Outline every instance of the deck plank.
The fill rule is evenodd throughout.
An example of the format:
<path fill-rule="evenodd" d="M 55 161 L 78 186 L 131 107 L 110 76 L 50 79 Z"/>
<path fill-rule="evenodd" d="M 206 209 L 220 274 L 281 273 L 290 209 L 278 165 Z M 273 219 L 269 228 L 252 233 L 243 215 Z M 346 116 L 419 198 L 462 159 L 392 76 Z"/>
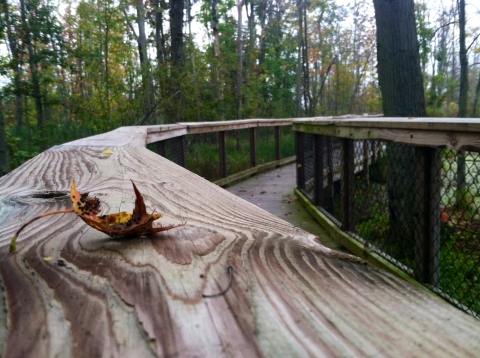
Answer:
<path fill-rule="evenodd" d="M 296 184 L 296 164 L 290 164 L 268 172 L 257 175 L 227 188 L 226 190 L 244 199 L 278 217 L 318 237 L 321 242 L 328 248 L 341 252 L 348 253 L 337 241 L 333 240 L 327 232 L 322 227 L 297 200 L 293 193 L 293 189 Z"/>

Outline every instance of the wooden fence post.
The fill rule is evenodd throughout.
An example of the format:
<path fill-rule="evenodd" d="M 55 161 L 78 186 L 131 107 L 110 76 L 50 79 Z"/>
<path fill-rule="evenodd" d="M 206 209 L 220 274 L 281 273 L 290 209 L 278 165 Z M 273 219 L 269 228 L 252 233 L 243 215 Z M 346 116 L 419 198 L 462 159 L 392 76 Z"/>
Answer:
<path fill-rule="evenodd" d="M 421 147 L 415 147 L 415 194 L 416 208 L 414 217 L 415 223 L 415 257 L 414 272 L 417 280 L 437 287 L 439 283 L 440 241 L 440 220 L 441 216 L 440 203 L 440 180 L 441 156 L 439 150 L 433 148 Z"/>
<path fill-rule="evenodd" d="M 257 132 L 255 127 L 251 127 L 253 128 L 250 128 L 250 156 L 251 168 L 256 167 L 257 163 L 256 158 L 257 147 L 256 143 L 256 132 Z"/>
<path fill-rule="evenodd" d="M 227 176 L 227 160 L 226 139 L 226 132 L 224 131 L 220 131 L 218 135 L 219 146 L 220 162 L 220 174 L 222 178 L 228 177 Z"/>
<path fill-rule="evenodd" d="M 334 175 L 333 152 L 333 137 L 328 136 L 330 137 L 326 137 L 326 145 L 327 167 L 327 184 L 324 190 L 324 207 L 329 213 L 333 213 L 334 189 Z"/>
<path fill-rule="evenodd" d="M 314 158 L 314 203 L 315 205 L 323 207 L 324 203 L 324 192 L 323 188 L 324 180 L 324 143 L 323 136 L 319 135 L 313 135 L 314 153 L 313 152 Z"/>
<path fill-rule="evenodd" d="M 341 216 L 342 230 L 352 232 L 355 228 L 354 208 L 355 202 L 355 196 L 354 198 L 355 188 L 354 163 L 354 140 L 341 138 L 340 140 L 341 152 Z"/>
<path fill-rule="evenodd" d="M 297 185 L 298 189 L 305 189 L 305 158 L 304 137 L 304 133 L 296 131 L 295 134 L 295 146 L 296 152 L 297 174 Z"/>
<path fill-rule="evenodd" d="M 281 158 L 281 131 L 280 133 L 281 128 L 280 126 L 276 126 L 274 127 L 275 131 L 275 158 L 276 160 L 280 160 Z"/>

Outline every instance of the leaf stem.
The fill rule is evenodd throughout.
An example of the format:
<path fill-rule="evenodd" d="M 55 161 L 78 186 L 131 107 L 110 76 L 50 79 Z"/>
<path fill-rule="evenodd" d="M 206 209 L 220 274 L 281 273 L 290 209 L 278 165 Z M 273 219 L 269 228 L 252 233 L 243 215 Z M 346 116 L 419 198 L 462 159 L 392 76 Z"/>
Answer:
<path fill-rule="evenodd" d="M 225 294 L 230 288 L 232 283 L 233 277 L 233 268 L 232 266 L 228 266 L 227 270 L 229 274 L 229 282 L 227 287 L 222 291 L 218 293 L 209 295 L 203 294 L 202 297 L 205 298 L 212 298 L 220 296 Z"/>
<path fill-rule="evenodd" d="M 68 209 L 66 210 L 61 210 L 49 212 L 38 216 L 25 223 L 15 234 L 11 241 L 10 247 L 9 251 L 13 253 L 14 252 L 16 251 L 16 240 L 21 231 L 27 226 L 33 222 L 41 218 L 52 215 L 67 213 L 75 213 L 74 209 Z"/>

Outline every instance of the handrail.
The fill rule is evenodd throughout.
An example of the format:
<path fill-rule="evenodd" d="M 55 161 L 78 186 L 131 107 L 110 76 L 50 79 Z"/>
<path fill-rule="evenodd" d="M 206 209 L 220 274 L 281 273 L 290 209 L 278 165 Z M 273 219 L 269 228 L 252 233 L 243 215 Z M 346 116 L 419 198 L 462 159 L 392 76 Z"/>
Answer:
<path fill-rule="evenodd" d="M 346 119 L 324 118 L 293 120 L 293 128 L 296 133 L 297 149 L 297 169 L 298 189 L 322 212 L 321 219 L 326 227 L 331 228 L 334 223 L 352 238 L 351 249 L 360 255 L 371 258 L 369 252 L 379 254 L 462 309 L 480 318 L 480 306 L 473 297 L 480 297 L 480 286 L 468 282 L 480 279 L 480 271 L 470 267 L 470 262 L 480 262 L 480 252 L 476 248 L 480 243 L 480 199 L 476 176 L 480 171 L 480 121 L 472 118 L 364 118 Z M 462 291 L 457 287 L 468 285 Z M 334 141 L 338 149 L 332 149 Z M 357 252 L 359 243 L 363 247 Z"/>
<path fill-rule="evenodd" d="M 400 356 L 474 356 L 479 350 L 480 322 L 425 291 L 366 263 L 354 256 L 333 252 L 321 244 L 321 239 L 274 216 L 145 148 L 149 132 L 174 134 L 187 129 L 180 124 L 167 127 L 128 127 L 55 147 L 40 154 L 0 179 L 0 356 L 38 357 L 105 356 L 145 357 L 156 356 L 254 357 L 261 356 L 382 356 L 394 352 Z M 155 225 L 170 226 L 188 221 L 186 225 L 150 236 L 110 237 L 88 226 L 75 213 L 54 215 L 33 222 L 18 236 L 16 253 L 8 253 L 10 239 L 23 223 L 45 212 L 68 209 L 71 205 L 69 192 L 72 179 L 76 180 L 78 191 L 100 199 L 103 214 L 132 211 L 138 198 L 132 187 L 132 180 L 143 196 L 147 212 L 164 215 Z M 259 127 L 243 129 L 245 138 Z M 209 141 L 218 137 L 202 133 Z M 178 143 L 180 136 L 166 140 Z"/>

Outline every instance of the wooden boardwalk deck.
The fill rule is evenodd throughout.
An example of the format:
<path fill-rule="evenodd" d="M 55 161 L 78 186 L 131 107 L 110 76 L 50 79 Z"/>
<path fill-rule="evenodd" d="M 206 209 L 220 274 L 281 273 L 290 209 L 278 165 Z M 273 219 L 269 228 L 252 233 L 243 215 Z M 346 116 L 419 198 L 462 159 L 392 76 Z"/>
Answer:
<path fill-rule="evenodd" d="M 321 357 L 475 357 L 480 350 L 480 322 L 425 291 L 356 258 L 324 247 L 313 235 L 243 200 L 145 148 L 150 127 L 130 127 L 56 147 L 42 153 L 0 179 L 0 357 Z M 112 238 L 88 226 L 75 214 L 54 215 L 34 222 L 21 232 L 15 253 L 8 252 L 11 237 L 24 222 L 46 212 L 71 208 L 69 190 L 72 179 L 76 180 L 79 191 L 100 198 L 103 215 L 133 210 L 135 201 L 131 179 L 143 194 L 147 211 L 165 214 L 156 225 L 188 224 L 156 235 Z M 284 208 L 283 218 L 289 219 L 297 205 L 293 200 Z M 253 198 L 268 194 L 267 186 L 254 190 Z M 283 199 L 294 198 L 289 191 Z"/>
<path fill-rule="evenodd" d="M 295 164 L 291 164 L 266 173 L 260 174 L 227 188 L 228 191 L 244 199 L 266 211 L 312 234 L 317 236 L 324 245 L 334 250 L 348 253 L 348 251 L 335 241 L 329 235 L 296 199 L 292 190 L 296 185 L 296 169 Z"/>

